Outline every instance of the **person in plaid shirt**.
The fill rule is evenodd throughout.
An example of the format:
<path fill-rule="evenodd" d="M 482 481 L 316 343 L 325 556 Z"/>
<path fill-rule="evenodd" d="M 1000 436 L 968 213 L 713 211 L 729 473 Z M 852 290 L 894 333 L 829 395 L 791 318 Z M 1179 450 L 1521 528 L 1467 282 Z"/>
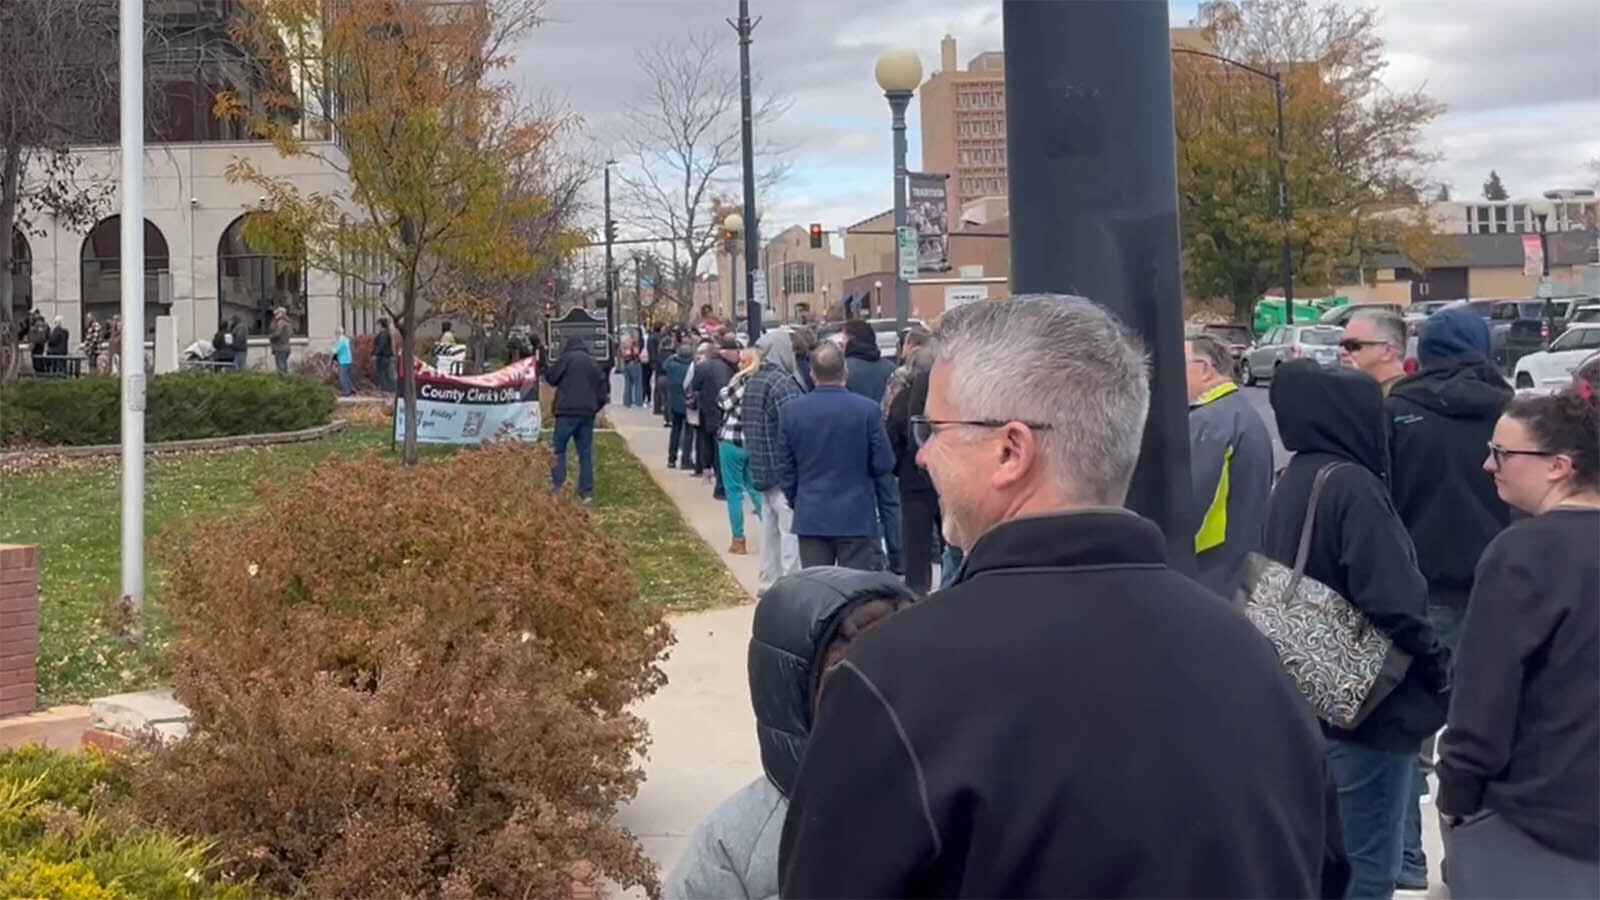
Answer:
<path fill-rule="evenodd" d="M 805 390 L 798 371 L 791 333 L 784 331 L 771 331 L 762 335 L 756 345 L 762 357 L 762 363 L 746 384 L 741 413 L 745 452 L 747 456 L 750 485 L 761 497 L 761 566 L 758 584 L 758 598 L 782 576 L 794 573 L 800 569 L 797 538 L 791 533 L 792 511 L 780 489 L 781 441 L 779 429 L 779 412 L 785 404 L 802 395 Z"/>
<path fill-rule="evenodd" d="M 731 380 L 719 391 L 719 405 L 722 411 L 722 423 L 718 433 L 718 450 L 732 535 L 729 552 L 738 555 L 747 554 L 743 512 L 743 496 L 748 495 L 755 514 L 759 520 L 762 510 L 760 495 L 750 484 L 741 417 L 743 402 L 748 382 L 759 366 L 760 356 L 756 350 L 746 349 L 740 353 L 740 365 Z"/>

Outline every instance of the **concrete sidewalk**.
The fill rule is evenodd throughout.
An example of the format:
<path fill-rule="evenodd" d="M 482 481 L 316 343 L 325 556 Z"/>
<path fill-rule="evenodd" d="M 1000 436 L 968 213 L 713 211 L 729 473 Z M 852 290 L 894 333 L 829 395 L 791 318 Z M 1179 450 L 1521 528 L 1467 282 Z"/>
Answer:
<path fill-rule="evenodd" d="M 678 640 L 664 666 L 669 682 L 661 691 L 639 704 L 636 711 L 648 722 L 652 740 L 644 764 L 646 779 L 637 797 L 618 812 L 617 821 L 638 837 L 664 878 L 686 845 L 695 826 L 724 799 L 762 774 L 745 674 L 753 604 L 728 609 L 678 616 L 671 621 Z M 712 488 L 688 474 L 666 468 L 668 436 L 659 416 L 614 405 L 606 410 L 615 429 L 682 512 L 687 522 L 711 545 L 740 584 L 753 598 L 759 572 L 756 528 L 747 510 L 747 534 L 751 542 L 751 555 L 740 557 L 725 553 L 730 538 L 725 503 L 712 499 Z M 613 396 L 621 396 L 619 378 Z"/>

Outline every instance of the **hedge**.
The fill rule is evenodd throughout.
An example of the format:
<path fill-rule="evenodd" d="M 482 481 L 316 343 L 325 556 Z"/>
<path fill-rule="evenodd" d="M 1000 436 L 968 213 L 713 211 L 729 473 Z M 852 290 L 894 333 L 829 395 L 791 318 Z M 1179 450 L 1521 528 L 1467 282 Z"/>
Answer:
<path fill-rule="evenodd" d="M 336 402 L 333 390 L 310 379 L 266 373 L 212 373 L 186 372 L 158 375 L 149 380 L 145 421 L 147 441 L 161 442 L 300 430 L 329 423 Z M 0 447 L 107 445 L 120 443 L 120 381 L 110 376 L 88 376 L 74 379 L 26 379 L 0 384 Z"/>

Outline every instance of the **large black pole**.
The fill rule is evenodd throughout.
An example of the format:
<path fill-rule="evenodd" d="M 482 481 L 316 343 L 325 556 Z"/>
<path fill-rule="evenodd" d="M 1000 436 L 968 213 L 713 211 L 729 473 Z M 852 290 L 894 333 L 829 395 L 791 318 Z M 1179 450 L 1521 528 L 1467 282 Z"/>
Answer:
<path fill-rule="evenodd" d="M 746 309 L 745 314 L 750 346 L 754 346 L 761 333 L 763 313 L 757 298 L 755 282 L 760 265 L 760 226 L 756 210 L 756 196 L 753 151 L 753 122 L 750 53 L 751 35 L 759 19 L 752 21 L 749 15 L 749 0 L 739 0 L 739 17 L 734 26 L 740 37 L 740 55 L 742 132 L 743 202 Z"/>
<path fill-rule="evenodd" d="M 615 338 L 618 325 L 615 298 L 615 283 L 613 269 L 613 246 L 615 238 L 615 224 L 612 217 L 611 194 L 611 171 L 614 161 L 607 160 L 604 171 L 604 273 L 605 303 L 607 319 L 608 341 Z"/>
<path fill-rule="evenodd" d="M 1128 505 L 1164 528 L 1173 565 L 1192 569 L 1193 551 L 1183 320 L 1167 0 L 1003 0 L 1003 12 L 1013 293 L 1081 294 L 1108 307 L 1142 338 L 1152 366 L 1151 409 Z"/>

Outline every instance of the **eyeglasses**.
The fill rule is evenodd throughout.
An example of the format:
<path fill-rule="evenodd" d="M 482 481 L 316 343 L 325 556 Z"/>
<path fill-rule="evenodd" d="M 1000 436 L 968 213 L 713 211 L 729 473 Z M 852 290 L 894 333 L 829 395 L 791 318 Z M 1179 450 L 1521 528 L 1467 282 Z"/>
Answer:
<path fill-rule="evenodd" d="M 1507 457 L 1516 456 L 1530 456 L 1547 457 L 1557 455 L 1546 451 L 1510 449 L 1491 441 L 1487 443 L 1487 447 L 1497 468 L 1503 466 Z"/>
<path fill-rule="evenodd" d="M 1053 426 L 1046 423 L 1038 423 L 1019 420 L 1002 420 L 994 419 L 972 420 L 946 420 L 932 419 L 921 415 L 911 416 L 911 435 L 916 445 L 920 448 L 928 442 L 939 427 L 971 427 L 991 429 L 1002 428 L 1014 423 L 1023 425 L 1034 430 L 1051 430 Z"/>
<path fill-rule="evenodd" d="M 1355 353 L 1367 347 L 1386 346 L 1390 342 L 1378 340 L 1364 340 L 1352 338 L 1346 338 L 1340 341 L 1341 348 L 1350 353 Z"/>

